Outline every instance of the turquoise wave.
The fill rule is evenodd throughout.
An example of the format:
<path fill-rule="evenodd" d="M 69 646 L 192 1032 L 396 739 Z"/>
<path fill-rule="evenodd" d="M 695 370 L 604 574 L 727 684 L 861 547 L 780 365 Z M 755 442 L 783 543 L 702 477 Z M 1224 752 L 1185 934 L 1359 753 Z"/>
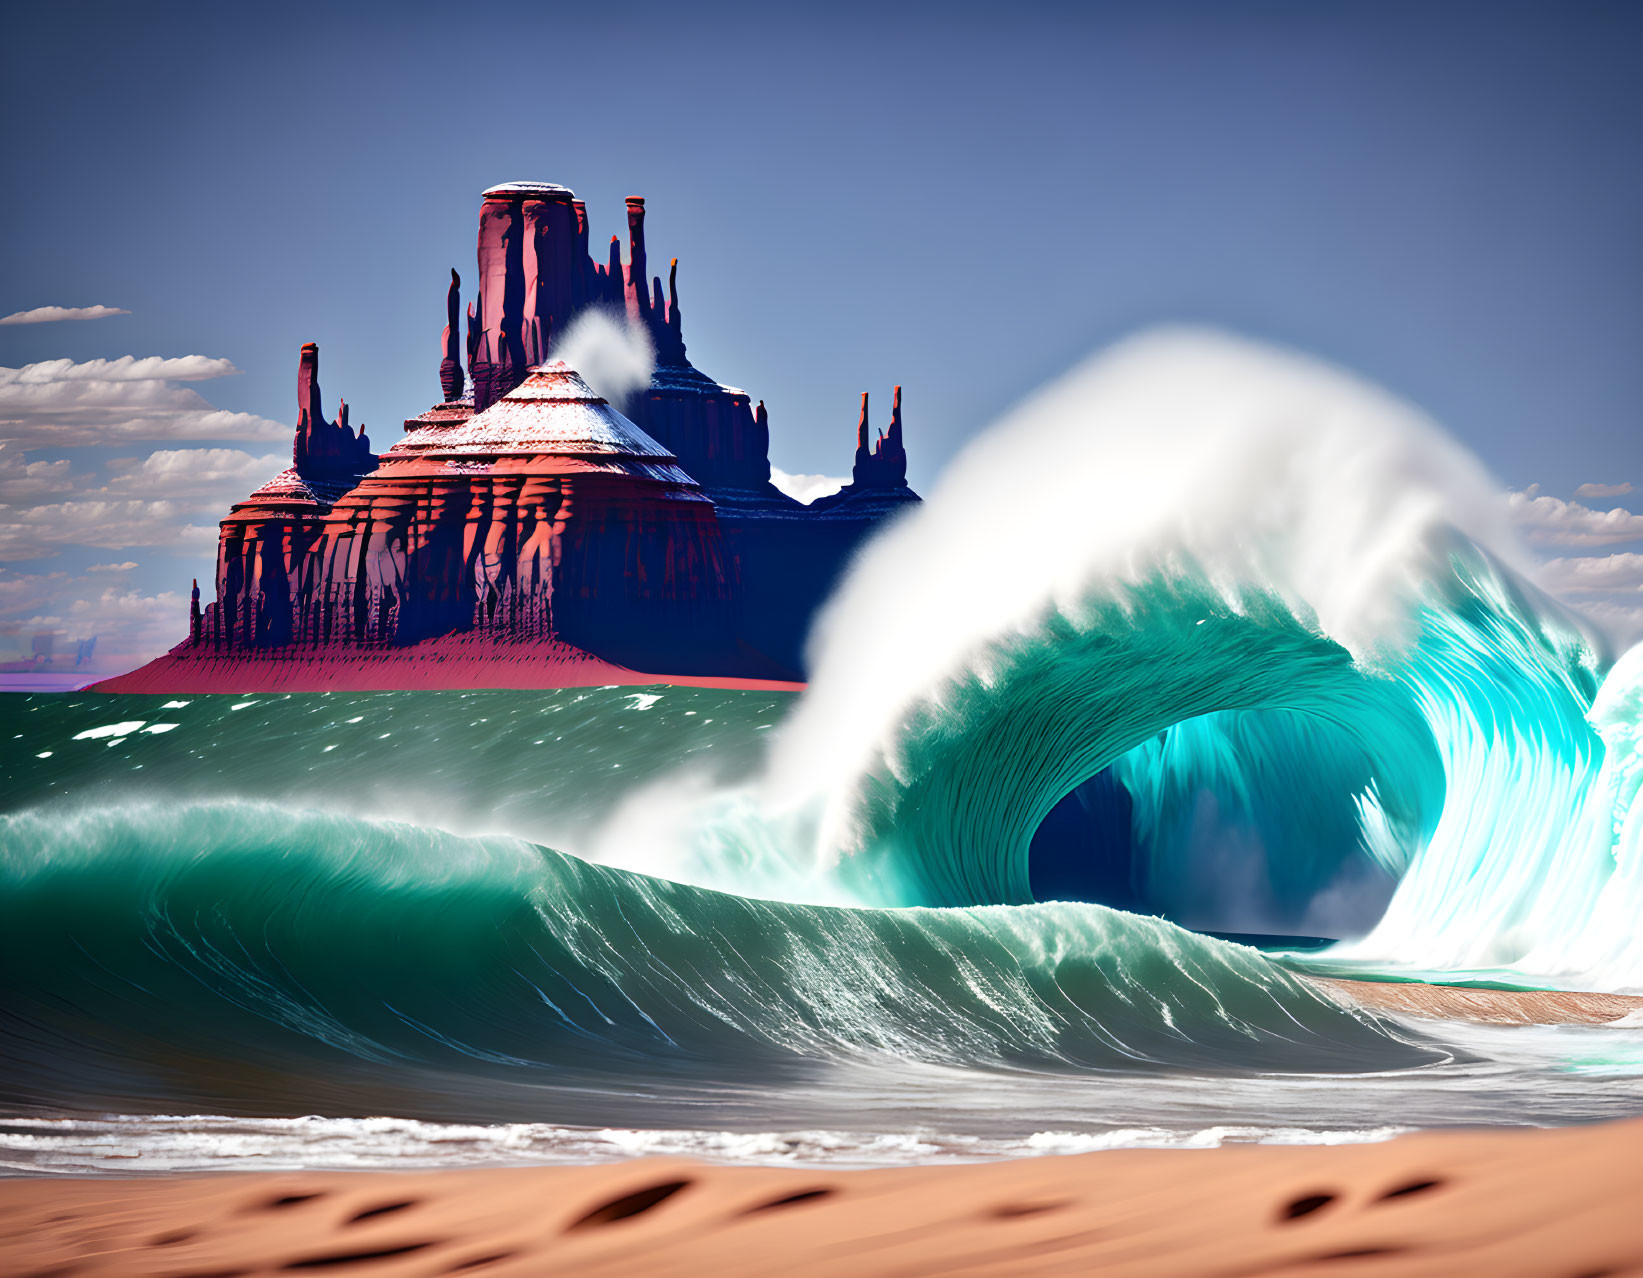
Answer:
<path fill-rule="evenodd" d="M 847 873 L 880 898 L 934 904 L 1031 901 L 1031 836 L 1065 794 L 1111 765 L 1133 800 L 1135 837 L 1146 846 L 1147 873 L 1164 874 L 1178 849 L 1183 800 L 1206 788 L 1224 797 L 1264 831 L 1275 874 L 1316 878 L 1320 828 L 1356 816 L 1358 795 L 1374 780 L 1401 868 L 1404 850 L 1432 825 L 1444 791 L 1439 753 L 1409 689 L 1360 670 L 1346 650 L 1302 624 L 1275 598 L 1248 593 L 1233 610 L 1224 596 L 1186 580 L 1137 589 L 1122 600 L 1098 601 L 1078 620 L 1051 612 L 1036 629 L 1007 636 L 905 720 L 891 748 L 896 763 L 864 780 L 858 802 L 862 852 L 847 861 Z"/>
<path fill-rule="evenodd" d="M 1206 882 L 1224 911 L 1237 893 L 1216 877 L 1212 856 L 1242 848 L 1244 865 L 1256 864 L 1265 918 L 1288 902 L 1306 906 L 1348 876 L 1383 875 L 1390 902 L 1376 901 L 1368 935 L 1307 960 L 1315 966 L 1643 990 L 1643 955 L 1632 921 L 1643 895 L 1643 817 L 1637 805 L 1643 657 L 1611 664 L 1555 609 L 1536 602 L 1483 552 L 1458 543 L 1443 574 L 1426 584 L 1409 640 L 1366 659 L 1351 654 L 1275 594 L 1248 588 L 1233 596 L 1188 573 L 1090 596 L 1076 615 L 1051 608 L 1037 624 L 997 636 L 914 704 L 848 796 L 852 832 L 840 871 L 869 900 L 940 905 L 1032 901 L 1041 827 L 1067 796 L 1085 793 L 1087 806 L 1122 799 L 1119 834 L 1088 838 L 1090 855 L 1125 860 L 1130 903 L 1182 916 Z"/>
<path fill-rule="evenodd" d="M 1449 1056 L 1372 1018 L 1348 1011 L 1252 950 L 1090 904 L 907 910 L 850 909 L 753 900 L 613 870 L 506 837 L 464 838 L 432 829 L 241 802 L 22 812 L 1 818 L 0 964 L 6 972 L 0 1105 L 154 1111 L 185 1105 L 217 1112 L 349 1112 L 502 1117 L 541 1113 L 542 1089 L 765 1086 L 853 1063 L 904 1061 L 999 1070 L 1066 1071 L 1355 1072 L 1422 1065 Z"/>

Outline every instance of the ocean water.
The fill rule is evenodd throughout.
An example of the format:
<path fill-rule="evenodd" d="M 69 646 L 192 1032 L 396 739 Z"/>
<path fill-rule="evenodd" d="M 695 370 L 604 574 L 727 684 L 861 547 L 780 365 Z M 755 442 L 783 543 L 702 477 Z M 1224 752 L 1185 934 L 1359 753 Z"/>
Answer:
<path fill-rule="evenodd" d="M 732 691 L 607 688 L 533 693 L 396 693 L 178 698 L 59 695 L 9 699 L 3 855 L 0 1158 L 13 1171 L 99 1172 L 595 1160 L 655 1151 L 764 1162 L 881 1163 L 998 1157 L 1122 1146 L 1377 1139 L 1415 1127 L 1471 1123 L 1565 1123 L 1643 1111 L 1643 1029 L 1577 1027 L 1514 1029 L 1405 1021 L 1344 1010 L 1299 977 L 1320 955 L 1290 961 L 1091 902 L 928 907 L 812 903 L 730 893 L 593 862 L 526 837 L 538 830 L 585 857 L 610 856 L 612 812 L 670 806 L 652 787 L 685 757 L 699 797 L 755 771 L 793 696 Z M 721 797 L 707 803 L 720 840 L 751 822 L 724 816 Z M 686 876 L 715 862 L 697 847 L 680 863 Z"/>
<path fill-rule="evenodd" d="M 1340 1142 L 1455 1124 L 1564 1124 L 1643 1113 L 1643 1025 L 1496 1027 L 1403 1019 L 1344 1006 L 1308 978 L 1328 974 L 1642 993 L 1643 649 L 1626 652 L 1537 593 L 1493 517 L 1487 477 L 1405 410 L 1332 371 L 1201 335 L 1170 335 L 1105 356 L 999 425 L 914 514 L 869 548 L 818 625 L 806 694 L 676 688 L 148 697 L 16 694 L 0 702 L 0 1165 L 28 1174 L 584 1161 L 666 1151 L 726 1160 L 876 1164 L 1243 1141 Z M 1029 455 L 1063 457 L 1056 476 L 1016 472 Z"/>

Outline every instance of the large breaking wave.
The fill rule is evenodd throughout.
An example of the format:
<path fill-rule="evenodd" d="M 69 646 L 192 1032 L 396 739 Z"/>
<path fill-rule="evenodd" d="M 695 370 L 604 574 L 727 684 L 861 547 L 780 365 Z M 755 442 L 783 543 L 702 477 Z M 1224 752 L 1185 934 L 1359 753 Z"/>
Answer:
<path fill-rule="evenodd" d="M 1321 961 L 1611 989 L 1643 988 L 1643 950 L 1633 925 L 1643 893 L 1638 746 L 1643 656 L 1612 663 L 1603 642 L 1529 584 L 1488 477 L 1412 411 L 1326 367 L 1206 334 L 1170 333 L 1139 339 L 1070 374 L 963 456 L 928 504 L 872 548 L 828 610 L 815 656 L 818 674 L 777 751 L 777 792 L 824 808 L 817 851 L 872 899 L 949 904 L 1032 900 L 1034 833 L 1066 796 L 1095 777 L 1088 847 L 1127 859 L 1131 897 L 1191 913 L 1195 878 L 1236 893 L 1220 872 L 1239 849 L 1255 917 L 1297 916 L 1325 890 L 1382 872 L 1397 889 L 1377 927 Z M 1100 809 L 1118 796 L 1123 813 L 1116 841 Z"/>

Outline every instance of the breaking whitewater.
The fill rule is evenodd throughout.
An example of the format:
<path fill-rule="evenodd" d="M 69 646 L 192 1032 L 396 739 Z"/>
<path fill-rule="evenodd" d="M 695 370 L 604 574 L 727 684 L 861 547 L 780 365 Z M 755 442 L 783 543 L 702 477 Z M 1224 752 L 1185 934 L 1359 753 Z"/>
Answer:
<path fill-rule="evenodd" d="M 74 695 L 6 697 L 0 826 L 0 1160 L 22 1172 L 585 1161 L 661 1151 L 724 1159 L 868 1164 L 1249 1140 L 1334 1143 L 1452 1124 L 1563 1124 L 1643 1113 L 1643 1017 L 1590 1026 L 1489 1026 L 1364 1011 L 1310 979 L 1325 975 L 1643 994 L 1643 648 L 1623 654 L 1532 587 L 1488 475 L 1409 409 L 1331 369 L 1209 334 L 1164 332 L 1132 341 L 1070 373 L 972 444 L 927 503 L 868 547 L 818 624 L 805 694 L 679 687 L 182 698 Z"/>

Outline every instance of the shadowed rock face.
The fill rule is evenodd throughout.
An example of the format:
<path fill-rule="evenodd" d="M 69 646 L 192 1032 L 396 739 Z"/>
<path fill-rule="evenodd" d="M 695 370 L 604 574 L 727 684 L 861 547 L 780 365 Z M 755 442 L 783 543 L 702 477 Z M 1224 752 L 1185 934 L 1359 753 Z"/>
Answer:
<path fill-rule="evenodd" d="M 455 634 L 494 637 L 499 645 L 550 641 L 574 644 L 603 659 L 655 673 L 794 678 L 811 616 L 857 545 L 884 517 L 917 497 L 907 486 L 898 387 L 888 430 L 872 440 L 864 394 L 851 485 L 806 507 L 770 484 L 768 413 L 745 392 L 719 383 L 691 365 L 685 354 L 675 258 L 667 282 L 648 276 L 644 199 L 627 199 L 627 262 L 614 236 L 605 263 L 592 260 L 587 207 L 563 186 L 522 181 L 489 188 L 482 197 L 477 244 L 478 296 L 463 314 L 459 275 L 452 269 L 439 369 L 441 401 L 405 423 L 406 435 L 379 458 L 348 426 L 346 403 L 334 425 L 321 412 L 317 346 L 302 347 L 293 466 L 234 507 L 221 526 L 216 601 L 191 620 L 189 640 L 164 660 L 344 649 L 369 654 Z M 631 420 L 590 390 L 575 370 L 548 358 L 554 340 L 588 306 L 603 306 L 647 330 L 658 359 L 651 385 L 628 404 Z"/>

